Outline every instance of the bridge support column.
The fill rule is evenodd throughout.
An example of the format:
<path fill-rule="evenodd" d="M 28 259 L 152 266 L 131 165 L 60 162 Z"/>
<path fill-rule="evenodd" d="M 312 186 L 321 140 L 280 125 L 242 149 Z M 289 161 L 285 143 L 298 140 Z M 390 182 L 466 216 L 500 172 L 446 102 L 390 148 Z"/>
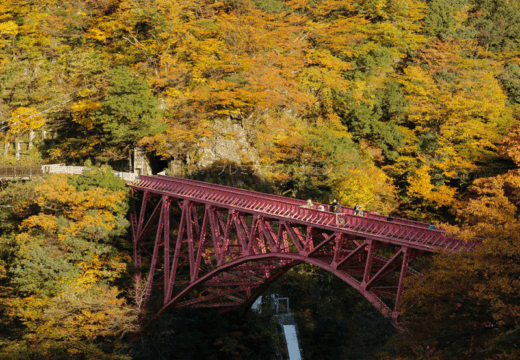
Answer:
<path fill-rule="evenodd" d="M 401 269 L 398 286 L 395 303 L 396 303 L 392 316 L 395 319 L 397 319 L 399 312 L 399 303 L 401 299 L 404 288 L 404 280 L 407 274 L 409 259 L 410 261 L 411 252 L 409 247 L 403 246 L 402 248 L 403 256 L 403 260 L 401 265 Z"/>
<path fill-rule="evenodd" d="M 162 217 L 163 219 L 164 237 L 163 241 L 164 251 L 164 301 L 169 301 L 167 288 L 168 288 L 170 272 L 169 273 L 170 257 L 170 237 L 169 239 L 170 231 L 170 204 L 172 199 L 167 197 L 163 197 Z"/>
<path fill-rule="evenodd" d="M 157 229 L 157 233 L 152 256 L 149 273 L 147 280 L 145 292 L 144 297 L 144 303 L 142 309 L 144 312 L 146 305 L 151 293 L 152 284 L 158 257 L 159 252 L 159 248 L 161 245 L 162 232 L 164 225 L 164 210 L 166 202 L 164 196 L 158 206 L 161 206 L 161 212 L 159 217 L 159 221 Z"/>
<path fill-rule="evenodd" d="M 375 241 L 371 240 L 365 240 L 368 244 L 368 251 L 363 278 L 361 285 L 361 286 L 365 286 L 370 279 L 374 255 L 377 249 L 377 245 Z"/>

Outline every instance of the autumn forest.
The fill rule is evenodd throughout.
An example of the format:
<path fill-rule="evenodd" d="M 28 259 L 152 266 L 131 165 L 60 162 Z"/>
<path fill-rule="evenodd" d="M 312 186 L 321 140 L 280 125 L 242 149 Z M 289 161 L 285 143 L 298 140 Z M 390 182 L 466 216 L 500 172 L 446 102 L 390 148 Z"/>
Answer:
<path fill-rule="evenodd" d="M 519 359 L 520 351 L 520 0 L 0 0 L 0 166 L 39 164 L 87 165 L 91 169 L 80 176 L 48 175 L 35 180 L 0 182 L 0 359 L 146 359 L 146 351 L 132 343 L 131 334 L 136 331 L 139 284 L 133 284 L 132 251 L 127 213 L 131 203 L 125 182 L 113 176 L 112 170 L 127 171 L 136 147 L 153 162 L 162 164 L 168 174 L 326 203 L 335 198 L 348 207 L 360 203 L 366 210 L 432 223 L 450 233 L 481 244 L 472 252 L 440 254 L 420 260 L 423 276 L 410 279 L 404 295 L 401 318 L 408 332 L 393 332 L 376 353 L 351 355 L 343 349 L 329 356 L 303 340 L 304 359 Z M 245 347 L 268 349 L 275 343 L 269 318 L 251 315 L 214 334 L 204 356 L 180 345 L 168 358 L 270 359 L 268 350 L 249 351 Z M 350 291 L 321 271 L 303 266 L 286 274 L 286 288 L 301 292 L 326 291 L 331 309 L 345 306 Z M 302 334 L 317 339 L 323 313 L 301 309 Z M 194 327 L 189 334 L 170 323 L 172 341 L 206 349 L 194 339 L 202 335 Z M 352 323 L 347 310 L 330 315 L 334 330 L 340 336 L 339 318 Z M 31 144 L 20 154 L 14 152 L 14 141 L 31 137 Z M 230 144 L 232 156 L 208 157 L 224 145 Z M 297 278 L 309 288 L 296 287 Z"/>

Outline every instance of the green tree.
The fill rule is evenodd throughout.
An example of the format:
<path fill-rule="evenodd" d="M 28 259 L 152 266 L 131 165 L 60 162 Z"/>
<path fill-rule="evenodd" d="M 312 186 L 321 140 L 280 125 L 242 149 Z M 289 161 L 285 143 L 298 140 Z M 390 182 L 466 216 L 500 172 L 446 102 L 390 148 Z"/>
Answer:
<path fill-rule="evenodd" d="M 357 141 L 364 139 L 368 140 L 381 149 L 385 157 L 390 160 L 394 160 L 399 154 L 397 150 L 403 146 L 406 137 L 399 127 L 405 121 L 404 110 L 407 104 L 406 100 L 399 84 L 393 80 L 388 80 L 383 88 L 374 92 L 372 97 L 360 103 L 351 101 L 343 118 L 343 122 L 346 124 L 349 131 Z"/>
<path fill-rule="evenodd" d="M 81 176 L 73 177 L 69 178 L 69 183 L 75 187 L 77 191 L 84 191 L 90 189 L 101 188 L 113 191 L 126 191 L 126 182 L 118 177 L 114 176 L 113 170 L 110 166 L 104 165 L 100 167 L 93 167 L 91 161 L 87 160 L 84 165 L 87 169 L 84 170 Z"/>
<path fill-rule="evenodd" d="M 114 157 L 125 157 L 130 149 L 135 146 L 142 138 L 160 133 L 166 129 L 165 124 L 162 120 L 162 111 L 159 107 L 159 102 L 153 95 L 147 83 L 131 74 L 130 69 L 126 67 L 117 67 L 110 72 L 110 85 L 107 95 L 101 105 L 100 109 L 92 114 L 96 121 L 102 124 L 105 139 L 109 145 L 114 148 Z"/>
<path fill-rule="evenodd" d="M 502 85 L 506 92 L 508 99 L 509 104 L 515 106 L 520 105 L 520 68 L 519 64 L 514 63 L 510 63 L 505 66 L 503 72 L 498 77 Z"/>
<path fill-rule="evenodd" d="M 475 36 L 475 30 L 466 24 L 465 25 L 466 16 L 465 16 L 470 6 L 470 0 L 431 0 L 429 3 L 429 12 L 424 21 L 425 25 L 425 32 L 429 35 L 435 36 L 442 40 L 447 40 L 455 38 L 464 38 L 469 39 Z"/>
<path fill-rule="evenodd" d="M 496 52 L 508 52 L 517 53 L 520 48 L 520 4 L 517 0 L 513 1 L 507 0 L 472 0 L 473 6 L 471 11 L 473 16 L 468 19 L 469 24 L 475 27 L 477 34 L 477 38 L 484 47 L 488 50 Z"/>

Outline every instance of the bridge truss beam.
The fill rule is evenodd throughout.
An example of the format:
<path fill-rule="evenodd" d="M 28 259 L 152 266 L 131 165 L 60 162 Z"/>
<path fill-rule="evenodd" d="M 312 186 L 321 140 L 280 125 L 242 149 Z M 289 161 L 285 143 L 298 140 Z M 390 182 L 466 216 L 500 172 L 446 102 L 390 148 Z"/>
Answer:
<path fill-rule="evenodd" d="M 203 201 L 194 201 L 170 194 L 164 194 L 133 188 L 134 195 L 141 196 L 140 209 L 130 214 L 134 248 L 134 263 L 140 278 L 142 273 L 146 273 L 145 303 L 151 299 L 153 284 L 162 299 L 157 315 L 170 308 L 193 307 L 218 307 L 228 309 L 244 308 L 250 306 L 269 284 L 296 265 L 306 262 L 330 271 L 356 289 L 387 317 L 397 320 L 399 300 L 404 287 L 404 280 L 409 270 L 409 265 L 418 251 L 405 244 L 398 245 L 380 240 L 366 238 L 338 229 L 332 229 L 328 226 L 303 223 L 246 210 L 238 210 L 231 206 L 210 204 Z M 150 254 L 143 262 L 142 255 L 145 250 Z"/>

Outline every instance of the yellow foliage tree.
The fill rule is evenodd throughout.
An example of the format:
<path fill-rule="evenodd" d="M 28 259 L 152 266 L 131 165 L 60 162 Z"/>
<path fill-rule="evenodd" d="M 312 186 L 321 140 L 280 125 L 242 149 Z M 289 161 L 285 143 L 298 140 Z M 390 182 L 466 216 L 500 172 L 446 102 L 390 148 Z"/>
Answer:
<path fill-rule="evenodd" d="M 8 131 L 11 134 L 16 134 L 25 133 L 30 130 L 34 130 L 42 127 L 45 123 L 45 119 L 35 108 L 19 107 L 11 113 L 11 118 L 8 123 L 9 126 Z"/>
<path fill-rule="evenodd" d="M 121 249 L 122 237 L 128 224 L 124 217 L 126 192 L 96 187 L 80 191 L 68 183 L 69 178 L 65 175 L 51 175 L 42 180 L 13 201 L 12 216 L 22 220 L 14 239 L 16 246 L 15 261 L 10 267 L 11 286 L 18 296 L 12 295 L 6 300 L 13 309 L 12 317 L 21 320 L 26 327 L 25 342 L 8 342 L 3 354 L 15 351 L 31 356 L 54 358 L 60 352 L 69 358 L 94 357 L 102 359 L 127 359 L 126 355 L 105 354 L 96 341 L 101 336 L 107 342 L 113 341 L 126 333 L 135 329 L 137 318 L 136 308 L 126 304 L 126 299 L 120 297 L 120 291 L 109 284 L 127 272 L 127 265 L 130 261 L 130 255 Z"/>
<path fill-rule="evenodd" d="M 477 164 L 486 161 L 493 157 L 500 139 L 514 123 L 512 109 L 507 106 L 507 98 L 496 77 L 501 68 L 499 62 L 488 59 L 466 58 L 461 54 L 475 48 L 476 44 L 463 40 L 454 40 L 450 42 L 442 42 L 437 40 L 431 42 L 421 49 L 416 64 L 406 68 L 399 80 L 402 85 L 409 103 L 406 110 L 408 119 L 414 126 L 412 131 L 408 131 L 406 143 L 400 151 L 401 155 L 394 163 L 386 168 L 394 178 L 406 178 L 409 185 L 407 193 L 420 201 L 427 200 L 423 205 L 442 206 L 452 206 L 456 204 L 458 194 L 457 187 L 467 182 L 470 174 L 477 169 Z"/>
<path fill-rule="evenodd" d="M 449 187 L 444 184 L 441 185 L 437 188 L 432 184 L 429 172 L 431 168 L 427 166 L 422 166 L 413 175 L 409 175 L 408 178 L 409 186 L 407 190 L 409 195 L 410 195 L 421 200 L 425 200 L 429 201 L 437 207 L 450 205 L 455 201 L 455 197 L 457 193 L 457 189 Z"/>

